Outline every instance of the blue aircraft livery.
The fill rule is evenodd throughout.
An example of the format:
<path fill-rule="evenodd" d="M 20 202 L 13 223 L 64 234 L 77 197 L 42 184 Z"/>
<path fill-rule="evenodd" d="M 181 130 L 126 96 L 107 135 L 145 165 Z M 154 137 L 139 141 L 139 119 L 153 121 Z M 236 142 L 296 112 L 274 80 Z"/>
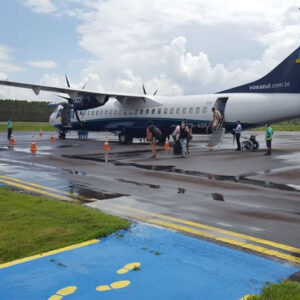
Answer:
<path fill-rule="evenodd" d="M 298 56 L 296 60 L 296 63 L 300 63 L 300 49 L 299 47 Z"/>
<path fill-rule="evenodd" d="M 299 47 L 282 62 L 270 72 L 266 75 L 260 79 L 253 82 L 249 83 L 233 88 L 219 92 L 220 93 L 300 93 L 300 47 Z"/>

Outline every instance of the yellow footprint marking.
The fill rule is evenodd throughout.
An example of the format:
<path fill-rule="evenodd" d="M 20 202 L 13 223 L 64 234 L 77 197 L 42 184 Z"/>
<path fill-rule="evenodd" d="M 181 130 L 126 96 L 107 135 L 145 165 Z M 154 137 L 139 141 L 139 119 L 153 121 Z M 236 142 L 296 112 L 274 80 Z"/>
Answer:
<path fill-rule="evenodd" d="M 62 296 L 66 296 L 73 293 L 77 290 L 77 287 L 75 286 L 69 286 L 67 287 L 66 287 L 57 291 L 56 294 L 57 295 L 53 295 L 47 300 L 60 300 L 64 297 Z"/>
<path fill-rule="evenodd" d="M 114 289 L 118 289 L 123 288 L 129 285 L 130 283 L 130 281 L 129 280 L 125 280 L 123 281 L 117 281 L 111 284 L 111 287 Z"/>
<path fill-rule="evenodd" d="M 97 287 L 96 286 L 96 290 L 101 292 L 102 291 L 107 291 L 112 289 L 110 288 L 114 289 L 118 289 L 126 287 L 130 284 L 130 281 L 129 280 L 125 280 L 123 281 L 119 281 L 113 282 L 110 286 L 106 285 L 101 285 Z"/>
<path fill-rule="evenodd" d="M 101 285 L 95 288 L 97 289 L 95 290 L 100 291 L 107 291 L 111 289 L 108 285 Z"/>
<path fill-rule="evenodd" d="M 139 268 L 141 264 L 138 262 L 132 262 L 134 263 L 130 263 L 126 265 L 122 268 L 117 271 L 118 274 L 124 274 L 135 268 Z"/>

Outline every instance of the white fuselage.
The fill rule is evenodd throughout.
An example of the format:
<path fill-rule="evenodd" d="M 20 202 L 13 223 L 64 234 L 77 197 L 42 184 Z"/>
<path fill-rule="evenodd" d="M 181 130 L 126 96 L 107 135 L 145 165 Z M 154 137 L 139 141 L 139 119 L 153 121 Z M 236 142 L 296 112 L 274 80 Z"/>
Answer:
<path fill-rule="evenodd" d="M 148 107 L 142 103 L 127 105 L 123 105 L 115 99 L 110 99 L 105 105 L 92 109 L 79 112 L 79 117 L 84 123 L 95 122 L 99 121 L 104 122 L 139 120 L 167 120 L 177 122 L 180 120 L 185 119 L 201 127 L 201 123 L 205 124 L 204 128 L 212 118 L 212 110 L 218 98 L 228 98 L 225 106 L 224 113 L 225 124 L 230 123 L 234 123 L 238 120 L 247 127 L 264 124 L 267 122 L 276 122 L 296 118 L 300 116 L 300 94 L 250 93 L 232 93 L 230 94 L 215 94 L 188 96 L 168 97 L 151 96 L 150 98 L 160 103 L 158 106 Z M 59 126 L 61 122 L 55 111 L 50 118 L 50 123 L 55 126 Z M 71 119 L 72 126 L 76 127 L 78 121 L 73 113 Z M 91 126 L 88 130 L 93 130 Z"/>

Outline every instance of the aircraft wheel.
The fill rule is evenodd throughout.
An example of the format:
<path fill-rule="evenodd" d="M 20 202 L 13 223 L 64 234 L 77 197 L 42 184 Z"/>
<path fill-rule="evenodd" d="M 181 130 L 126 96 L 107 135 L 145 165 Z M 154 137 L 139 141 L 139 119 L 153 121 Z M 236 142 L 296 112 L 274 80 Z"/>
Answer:
<path fill-rule="evenodd" d="M 66 137 L 66 132 L 62 130 L 60 130 L 59 133 L 59 139 L 65 139 Z"/>

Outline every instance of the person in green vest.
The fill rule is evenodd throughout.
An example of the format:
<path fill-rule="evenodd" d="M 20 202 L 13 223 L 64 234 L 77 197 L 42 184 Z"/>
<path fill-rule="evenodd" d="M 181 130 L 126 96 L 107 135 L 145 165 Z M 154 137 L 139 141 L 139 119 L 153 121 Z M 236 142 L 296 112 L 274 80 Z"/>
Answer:
<path fill-rule="evenodd" d="M 12 131 L 12 123 L 11 119 L 8 119 L 7 124 L 7 139 L 9 140 L 11 139 Z"/>
<path fill-rule="evenodd" d="M 271 155 L 272 147 L 271 147 L 273 135 L 273 130 L 271 126 L 270 127 L 270 123 L 267 123 L 267 127 L 265 133 L 265 137 L 267 149 L 267 152 L 263 155 Z"/>

